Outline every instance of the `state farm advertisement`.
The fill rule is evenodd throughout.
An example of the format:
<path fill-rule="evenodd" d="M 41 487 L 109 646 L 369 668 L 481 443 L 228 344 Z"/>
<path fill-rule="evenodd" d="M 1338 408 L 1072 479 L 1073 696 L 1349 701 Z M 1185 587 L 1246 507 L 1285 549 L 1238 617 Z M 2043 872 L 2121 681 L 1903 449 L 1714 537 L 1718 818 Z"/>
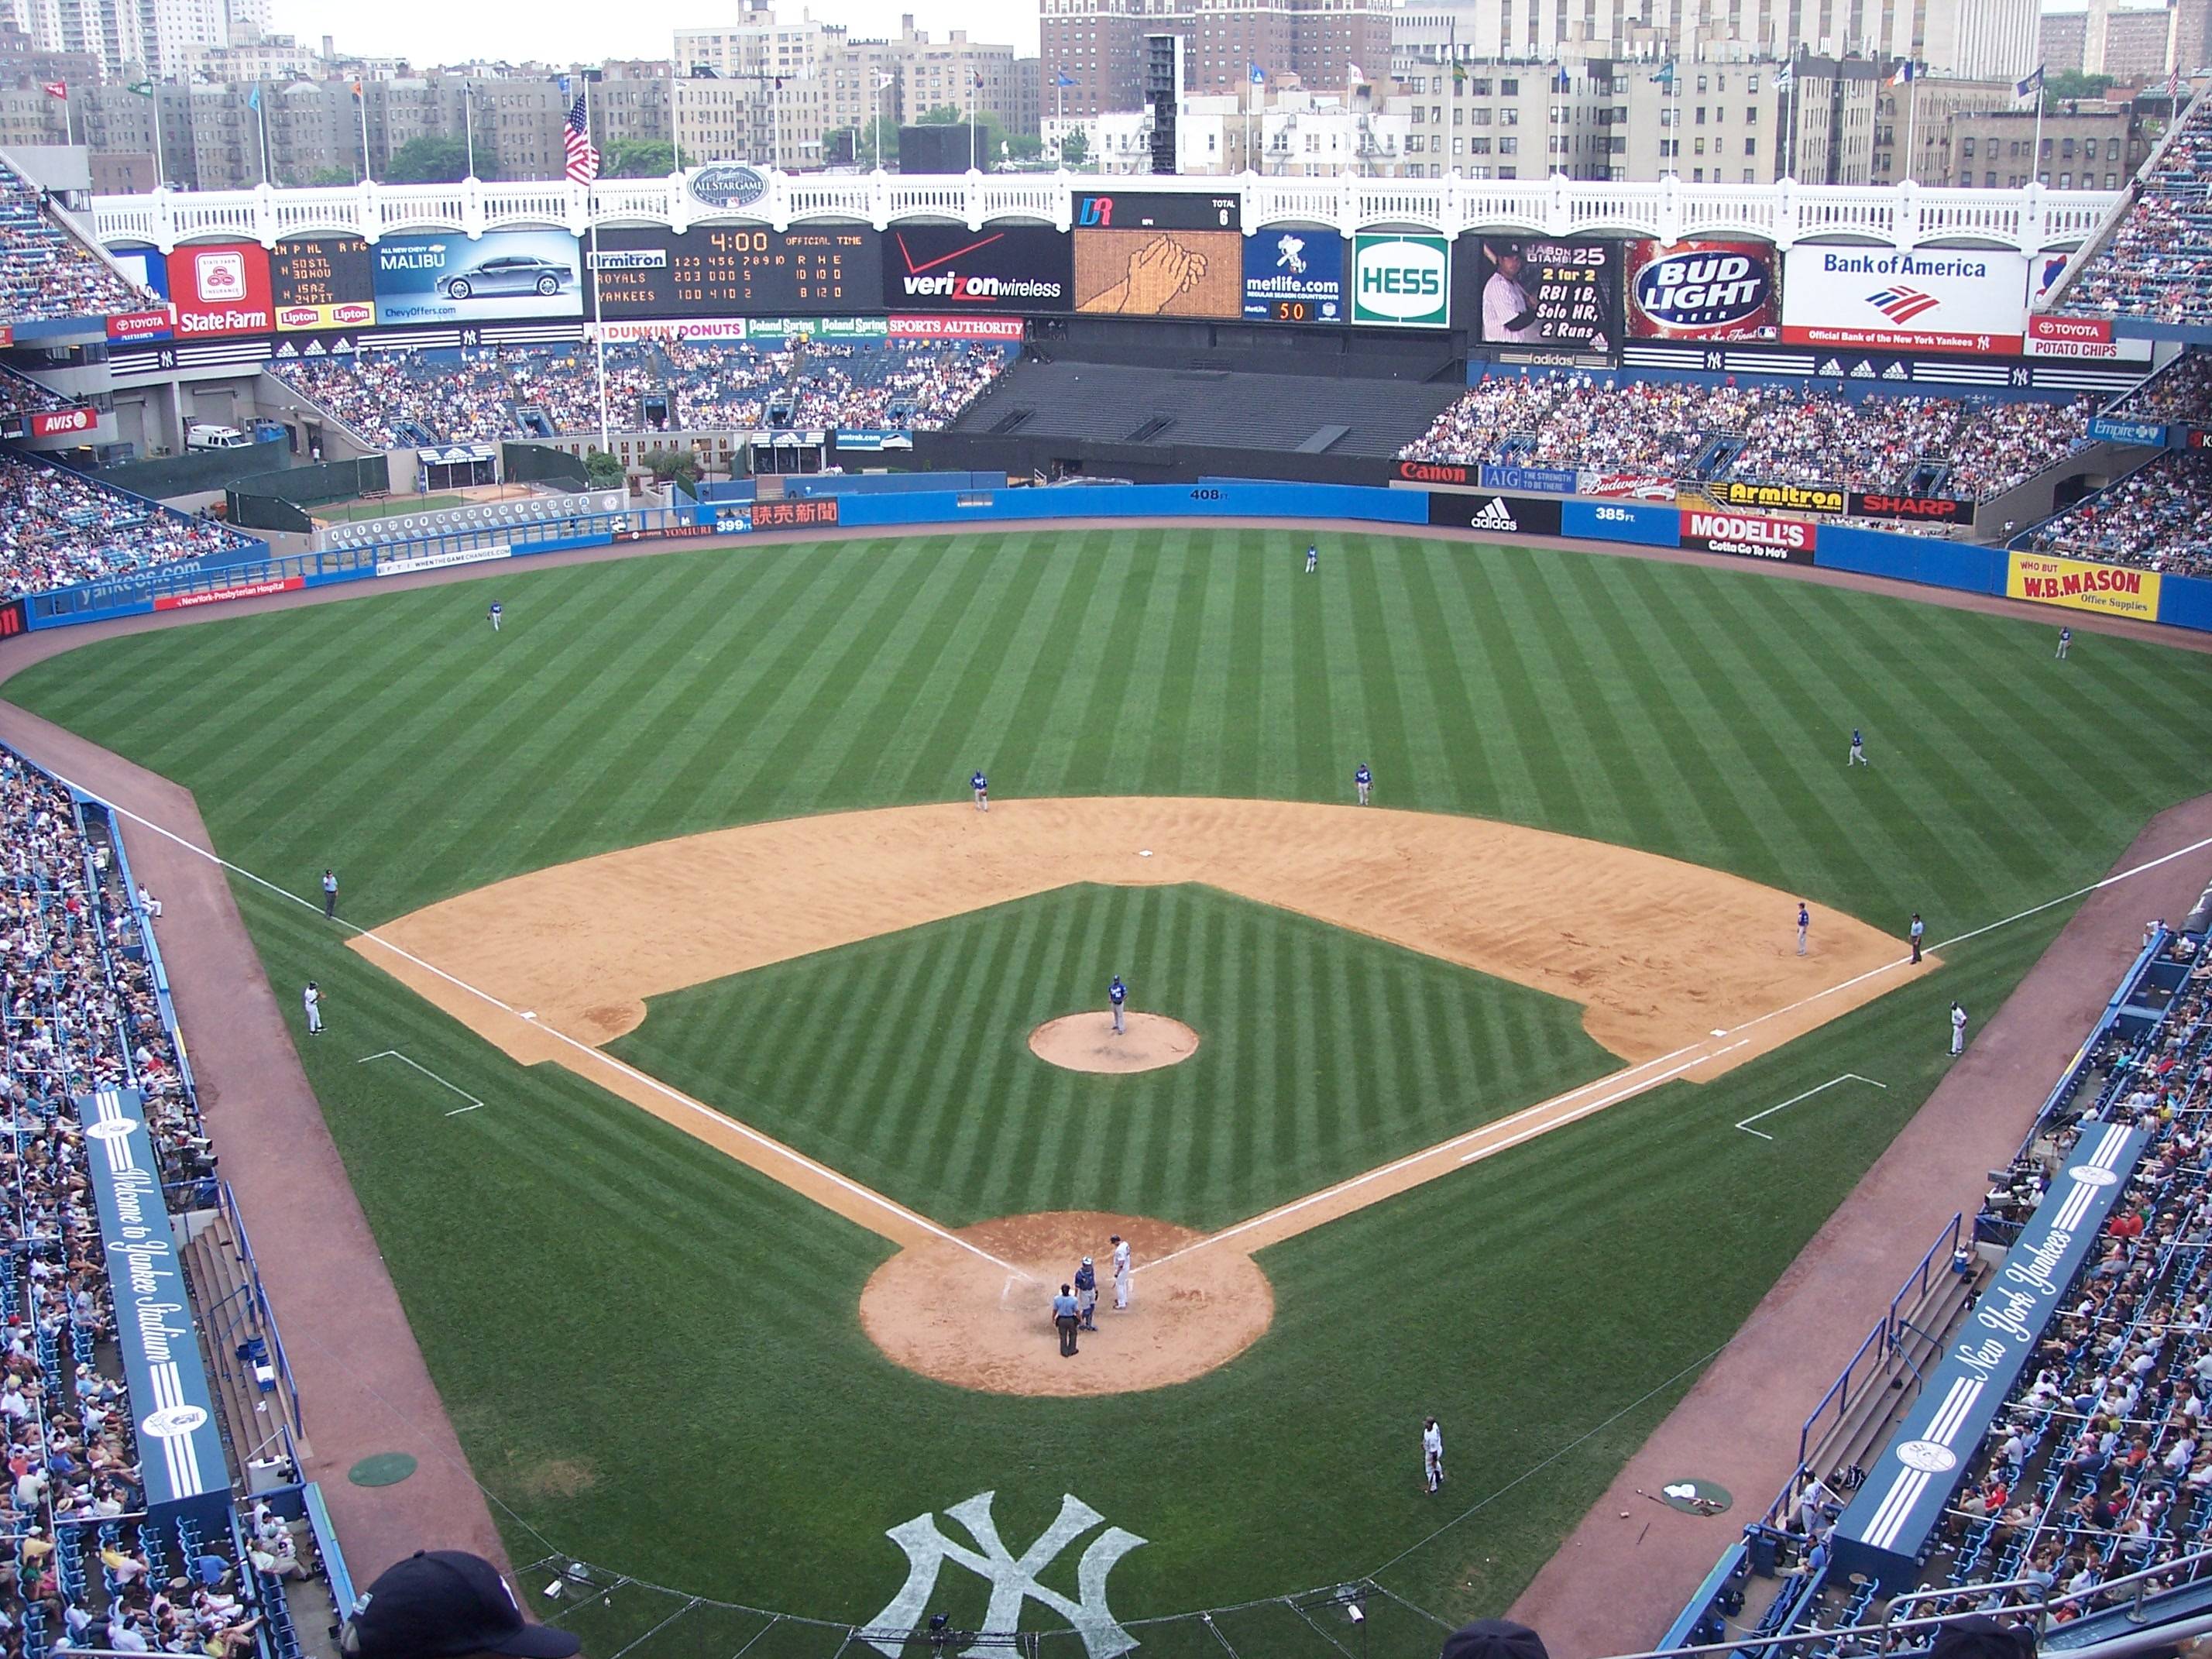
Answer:
<path fill-rule="evenodd" d="M 1948 249 L 1897 250 L 1873 246 L 1801 244 L 1788 252 L 1783 292 L 1782 337 L 1785 343 L 1826 347 L 2002 355 L 2020 355 L 2027 331 L 2027 256 L 2013 252 Z"/>
<path fill-rule="evenodd" d="M 1758 516 L 1714 510 L 1688 509 L 1680 514 L 1680 542 L 1684 547 L 1754 559 L 1801 564 L 1813 564 L 1818 527 L 1813 520 Z"/>
<path fill-rule="evenodd" d="M 2044 315 L 2030 317 L 2024 347 L 2025 356 L 2148 363 L 2151 360 L 2152 343 L 2148 340 L 2118 339 L 2110 319 Z"/>
<path fill-rule="evenodd" d="M 998 226 L 971 231 L 962 226 L 908 224 L 894 226 L 884 234 L 882 287 L 887 308 L 927 307 L 933 310 L 994 311 L 1015 314 L 1067 313 L 1073 308 L 1073 253 L 1070 237 L 1042 226 Z"/>
<path fill-rule="evenodd" d="M 167 262 L 176 335 L 184 340 L 272 332 L 274 323 L 270 272 L 266 251 L 255 242 L 183 245 L 169 254 Z"/>
<path fill-rule="evenodd" d="M 1649 239 L 1630 241 L 1626 252 L 1626 331 L 1630 337 L 1706 341 L 1775 340 L 1778 338 L 1781 317 L 1778 252 L 1771 243 L 1699 239 L 1671 246 Z"/>

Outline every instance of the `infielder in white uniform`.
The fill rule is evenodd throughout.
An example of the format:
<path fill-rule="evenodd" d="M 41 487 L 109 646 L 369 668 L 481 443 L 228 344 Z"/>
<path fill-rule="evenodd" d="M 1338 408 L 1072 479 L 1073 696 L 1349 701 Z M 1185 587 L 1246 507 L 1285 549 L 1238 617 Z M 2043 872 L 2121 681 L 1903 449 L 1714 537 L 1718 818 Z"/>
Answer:
<path fill-rule="evenodd" d="M 1132 1268 L 1131 1264 L 1132 1250 L 1128 1243 L 1117 1235 L 1110 1237 L 1111 1256 L 1115 1285 L 1115 1307 L 1117 1311 L 1126 1310 L 1130 1307 Z"/>
<path fill-rule="evenodd" d="M 304 987 L 303 1003 L 308 1034 L 319 1034 L 324 1028 L 319 1009 L 320 994 L 316 982 L 310 981 Z"/>
<path fill-rule="evenodd" d="M 1443 1449 L 1440 1431 L 1436 1419 L 1432 1415 L 1425 1419 L 1422 1439 L 1424 1474 L 1427 1492 L 1432 1495 L 1438 1492 L 1443 1480 Z"/>

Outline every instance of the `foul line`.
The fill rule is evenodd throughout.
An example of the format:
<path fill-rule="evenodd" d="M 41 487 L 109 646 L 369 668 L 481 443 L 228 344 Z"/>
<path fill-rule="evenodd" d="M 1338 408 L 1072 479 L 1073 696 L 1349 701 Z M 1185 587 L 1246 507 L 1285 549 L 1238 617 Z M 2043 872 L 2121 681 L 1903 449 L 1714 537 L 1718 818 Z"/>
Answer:
<path fill-rule="evenodd" d="M 511 1016 L 723 1128 L 928 1234 L 1034 1284 L 1034 1276 L 915 1212 L 789 1146 L 708 1107 L 620 1060 L 571 1036 L 366 929 L 337 917 L 334 919 L 355 935 Z M 199 857 L 319 916 L 322 906 L 281 887 L 55 771 L 52 775 L 118 816 L 150 830 Z"/>
<path fill-rule="evenodd" d="M 446 1113 L 448 1117 L 482 1108 L 485 1103 L 471 1095 L 439 1074 L 422 1066 L 400 1051 L 391 1049 L 362 1057 L 356 1064 L 366 1064 L 376 1060 L 386 1058 L 397 1059 L 471 1103 L 466 1106 Z"/>
<path fill-rule="evenodd" d="M 1269 1211 L 1139 1266 L 1139 1272 L 1272 1223 L 1545 1112 L 1594 1089 L 1620 1085 L 1607 1099 L 1578 1106 L 1565 1116 L 1461 1158 L 1462 1165 L 1495 1155 L 1552 1128 L 1565 1126 L 1744 1046 L 1751 1040 L 1744 1037 L 1723 1048 L 1698 1053 L 1704 1043 L 1686 1045 L 1426 1149 L 1411 1154 Z M 1039 1282 L 1030 1274 L 879 1193 L 550 1025 L 364 928 L 336 917 L 352 933 L 542 1032 L 644 1087 L 861 1200 L 1027 1282 Z M 2210 835 L 1997 921 L 1954 936 L 1929 948 L 1936 953 L 2125 881 L 2212 845 Z M 64 785 L 215 865 L 319 915 L 321 906 L 276 884 L 56 771 L 51 774 Z M 1711 1035 L 1713 1040 L 1744 1032 L 1911 963 L 1902 957 Z M 1660 1075 L 1627 1084 L 1636 1073 L 1688 1054 L 1694 1056 Z"/>
<path fill-rule="evenodd" d="M 1846 1081 L 1856 1080 L 1886 1091 L 1889 1085 L 1857 1073 L 1844 1073 L 1737 1122 L 1735 1127 L 1758 1138 L 1772 1140 L 1773 1135 L 1751 1128 L 1749 1125 Z"/>

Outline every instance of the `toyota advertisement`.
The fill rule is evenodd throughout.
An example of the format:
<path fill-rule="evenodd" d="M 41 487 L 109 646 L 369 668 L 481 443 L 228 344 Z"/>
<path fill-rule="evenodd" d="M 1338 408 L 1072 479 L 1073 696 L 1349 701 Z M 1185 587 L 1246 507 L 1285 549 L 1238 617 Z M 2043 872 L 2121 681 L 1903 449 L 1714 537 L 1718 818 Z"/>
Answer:
<path fill-rule="evenodd" d="M 1782 337 L 1785 343 L 1822 347 L 2017 356 L 2024 344 L 2029 259 L 2019 252 L 1979 250 L 1935 249 L 1905 252 L 1873 246 L 1800 244 L 1788 252 L 1784 270 Z"/>
<path fill-rule="evenodd" d="M 1339 323 L 1345 320 L 1343 239 L 1331 229 L 1270 228 L 1246 240 L 1243 251 L 1243 317 L 1249 320 L 1293 323 Z"/>
<path fill-rule="evenodd" d="M 893 225 L 882 234 L 884 302 L 891 310 L 1061 314 L 1072 311 L 1074 276 L 1071 238 L 1043 226 L 988 227 L 972 231 L 961 225 Z"/>
<path fill-rule="evenodd" d="M 564 231 L 494 232 L 473 240 L 461 234 L 414 234 L 385 238 L 374 246 L 374 302 L 380 322 L 386 325 L 472 321 L 521 317 L 579 317 L 583 312 L 577 239 Z M 269 277 L 264 264 L 262 279 L 265 294 Z"/>
<path fill-rule="evenodd" d="M 190 340 L 271 333 L 274 326 L 270 271 L 266 251 L 256 242 L 181 245 L 167 257 L 168 286 L 177 338 Z"/>
<path fill-rule="evenodd" d="M 1634 338 L 1721 342 L 1778 340 L 1782 324 L 1778 250 L 1759 241 L 1700 239 L 1668 245 L 1650 239 L 1629 241 L 1626 250 L 1626 334 Z"/>

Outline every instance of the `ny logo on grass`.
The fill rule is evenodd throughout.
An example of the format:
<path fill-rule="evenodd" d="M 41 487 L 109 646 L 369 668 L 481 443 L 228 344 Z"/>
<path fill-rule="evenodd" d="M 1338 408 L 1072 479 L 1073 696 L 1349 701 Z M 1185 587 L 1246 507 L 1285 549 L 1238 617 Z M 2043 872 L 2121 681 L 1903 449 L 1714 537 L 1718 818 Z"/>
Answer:
<path fill-rule="evenodd" d="M 1078 1599 L 1073 1600 L 1040 1583 L 1038 1577 L 1075 1540 L 1104 1518 L 1073 1495 L 1064 1495 L 1058 1518 L 1017 1559 L 1002 1541 L 990 1510 L 995 1493 L 986 1491 L 945 1510 L 975 1541 L 972 1549 L 940 1531 L 934 1514 L 926 1513 L 886 1532 L 908 1556 L 909 1574 L 902 1589 L 869 1626 L 884 1635 L 869 1640 L 888 1659 L 899 1659 L 904 1637 L 922 1624 L 943 1564 L 950 1560 L 989 1581 L 988 1605 L 979 1635 L 1010 1635 L 1018 1632 L 1023 1601 L 1032 1598 L 1064 1617 L 1085 1643 L 1088 1659 L 1115 1659 L 1139 1645 L 1111 1616 L 1106 1603 L 1106 1577 L 1122 1557 L 1147 1540 L 1121 1528 L 1110 1527 L 1086 1547 L 1077 1565 Z M 987 1651 L 980 1644 L 967 1651 L 976 1656 Z"/>

